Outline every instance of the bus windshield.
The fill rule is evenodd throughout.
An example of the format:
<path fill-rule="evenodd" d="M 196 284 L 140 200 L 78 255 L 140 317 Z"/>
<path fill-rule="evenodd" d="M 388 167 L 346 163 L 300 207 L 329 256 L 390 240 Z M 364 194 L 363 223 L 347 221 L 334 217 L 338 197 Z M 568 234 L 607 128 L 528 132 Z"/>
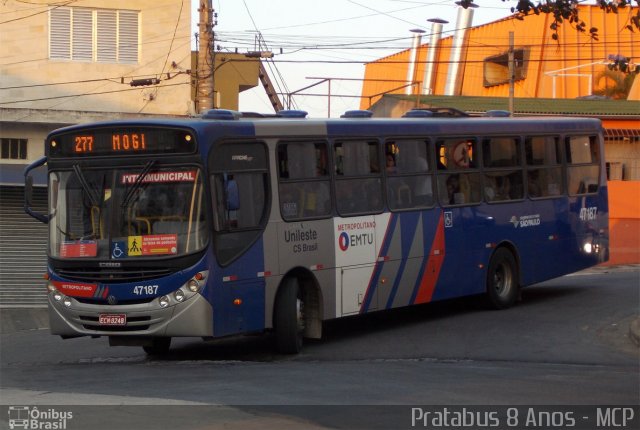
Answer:
<path fill-rule="evenodd" d="M 50 256 L 65 259 L 87 258 L 108 259 L 134 259 L 179 256 L 201 250 L 207 244 L 206 220 L 200 169 L 194 166 L 178 167 L 156 167 L 152 161 L 143 166 L 115 169 L 95 169 L 83 168 L 77 164 L 70 170 L 51 171 L 49 176 L 50 250 Z"/>

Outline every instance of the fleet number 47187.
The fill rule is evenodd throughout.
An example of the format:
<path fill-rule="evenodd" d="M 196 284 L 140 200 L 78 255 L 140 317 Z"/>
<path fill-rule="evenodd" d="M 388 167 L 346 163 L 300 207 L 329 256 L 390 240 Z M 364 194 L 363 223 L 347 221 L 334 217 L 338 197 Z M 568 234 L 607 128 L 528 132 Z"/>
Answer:
<path fill-rule="evenodd" d="M 134 287 L 133 292 L 136 295 L 153 295 L 157 294 L 158 286 L 159 285 L 140 285 Z"/>
<path fill-rule="evenodd" d="M 596 219 L 597 215 L 597 207 L 589 207 L 587 208 L 581 208 L 580 213 L 580 219 L 583 221 L 592 221 Z"/>

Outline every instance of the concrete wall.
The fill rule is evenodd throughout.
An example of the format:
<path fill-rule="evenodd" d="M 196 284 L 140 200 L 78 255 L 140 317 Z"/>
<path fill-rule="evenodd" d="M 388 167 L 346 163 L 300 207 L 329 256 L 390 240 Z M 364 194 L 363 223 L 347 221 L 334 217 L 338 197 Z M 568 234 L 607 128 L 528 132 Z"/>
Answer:
<path fill-rule="evenodd" d="M 610 214 L 610 261 L 607 263 L 611 265 L 620 264 L 635 264 L 640 263 L 640 181 L 611 181 L 608 183 Z"/>
<path fill-rule="evenodd" d="M 607 162 L 612 163 L 620 163 L 621 170 L 621 177 L 617 178 L 618 179 L 636 181 L 640 181 L 640 140 L 636 141 L 626 140 L 621 140 L 614 143 L 605 143 L 605 154 Z"/>
<path fill-rule="evenodd" d="M 0 31 L 0 79 L 5 90 L 0 90 L 0 106 L 10 108 L 50 109 L 74 111 L 128 112 L 137 113 L 185 115 L 189 113 L 190 94 L 189 75 L 176 73 L 191 69 L 191 36 L 190 1 L 164 0 L 82 0 L 69 3 L 70 7 L 99 9 L 134 10 L 139 11 L 139 33 L 138 60 L 135 64 L 103 63 L 92 61 L 52 60 L 49 54 L 49 19 L 51 6 L 44 2 L 19 2 L 15 0 L 8 0 L 0 3 L 0 12 L 3 22 Z M 159 86 L 133 87 L 129 85 L 131 79 L 157 78 L 164 79 Z M 167 73 L 176 76 L 166 81 Z"/>

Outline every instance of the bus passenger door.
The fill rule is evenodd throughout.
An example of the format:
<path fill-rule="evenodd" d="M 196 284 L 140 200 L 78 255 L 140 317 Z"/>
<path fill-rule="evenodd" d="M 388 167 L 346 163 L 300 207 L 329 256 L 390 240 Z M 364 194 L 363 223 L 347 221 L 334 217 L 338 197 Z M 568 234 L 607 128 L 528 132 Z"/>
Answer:
<path fill-rule="evenodd" d="M 213 213 L 213 248 L 217 265 L 213 273 L 214 285 L 208 298 L 214 307 L 214 334 L 218 336 L 264 329 L 265 316 L 265 281 L 263 276 L 265 269 L 264 232 L 267 224 L 271 199 L 269 187 L 267 147 L 262 142 L 230 142 L 215 146 L 209 156 L 210 181 L 212 193 Z"/>
<path fill-rule="evenodd" d="M 338 309 L 338 315 L 348 315 L 377 309 L 377 302 L 375 284 L 372 280 L 376 266 L 376 224 L 374 216 L 362 216 L 364 217 L 336 218 L 334 222 L 336 268 L 338 290 L 336 296 L 340 299 L 341 305 Z"/>

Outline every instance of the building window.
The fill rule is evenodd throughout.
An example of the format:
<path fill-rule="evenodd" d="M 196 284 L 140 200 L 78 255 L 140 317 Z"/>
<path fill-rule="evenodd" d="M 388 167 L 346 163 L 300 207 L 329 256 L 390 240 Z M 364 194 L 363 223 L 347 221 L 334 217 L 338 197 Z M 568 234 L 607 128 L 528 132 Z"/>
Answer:
<path fill-rule="evenodd" d="M 509 56 L 507 52 L 499 55 L 486 58 L 484 61 L 484 69 L 483 73 L 484 79 L 484 86 L 487 87 L 503 84 L 509 82 Z M 529 55 L 529 51 L 526 49 L 514 49 L 514 80 L 521 80 L 526 78 L 526 72 Z"/>
<path fill-rule="evenodd" d="M 1 159 L 16 159 L 27 160 L 27 139 L 1 138 Z"/>
<path fill-rule="evenodd" d="M 112 63 L 137 63 L 139 52 L 139 12 L 126 10 L 115 10 L 80 8 L 60 8 L 50 10 L 50 59 Z"/>

